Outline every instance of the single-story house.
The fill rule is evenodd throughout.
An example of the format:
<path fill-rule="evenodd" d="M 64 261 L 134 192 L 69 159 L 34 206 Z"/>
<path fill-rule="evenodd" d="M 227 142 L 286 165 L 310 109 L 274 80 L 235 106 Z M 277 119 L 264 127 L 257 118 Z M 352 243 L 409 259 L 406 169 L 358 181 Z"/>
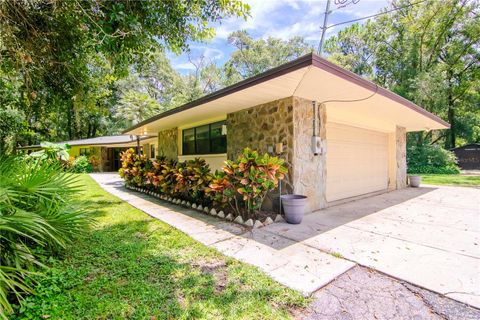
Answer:
<path fill-rule="evenodd" d="M 332 63 L 314 54 L 309 54 L 278 67 L 146 120 L 124 131 L 124 134 L 158 136 L 158 153 L 181 161 L 197 157 L 205 158 L 213 169 L 219 169 L 225 160 L 235 158 L 246 146 L 264 152 L 277 153 L 289 163 L 290 181 L 294 193 L 308 195 L 310 210 L 316 210 L 352 198 L 406 187 L 406 132 L 449 128 L 449 124 L 406 99 Z"/>
<path fill-rule="evenodd" d="M 461 169 L 466 170 L 480 170 L 480 143 L 472 143 L 462 146 L 451 149 L 455 154 L 458 160 L 458 164 Z"/>
<path fill-rule="evenodd" d="M 156 158 L 156 153 L 157 137 L 153 136 L 119 135 L 112 136 L 104 136 L 92 138 L 57 142 L 60 144 L 67 144 L 71 146 L 69 153 L 71 157 L 77 157 L 82 155 L 89 156 L 95 155 L 99 161 L 98 171 L 117 171 L 121 166 L 120 157 L 120 153 L 126 149 L 139 146 L 139 150 L 151 158 Z M 29 153 L 32 151 L 41 149 L 41 145 L 32 145 L 28 146 L 18 147 L 17 150 L 22 150 Z"/>

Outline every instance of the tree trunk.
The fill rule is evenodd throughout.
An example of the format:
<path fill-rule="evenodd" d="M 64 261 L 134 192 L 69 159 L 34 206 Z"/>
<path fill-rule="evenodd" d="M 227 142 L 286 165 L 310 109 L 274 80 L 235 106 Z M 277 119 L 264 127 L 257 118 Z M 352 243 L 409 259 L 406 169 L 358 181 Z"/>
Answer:
<path fill-rule="evenodd" d="M 445 145 L 446 149 L 450 149 L 455 147 L 456 141 L 456 133 L 455 114 L 453 97 L 452 86 L 452 81 L 453 75 L 451 71 L 449 69 L 448 74 L 448 92 L 447 99 L 448 111 L 447 115 L 448 117 L 448 121 L 450 125 L 449 133 L 448 134 Z"/>
<path fill-rule="evenodd" d="M 454 148 L 456 145 L 456 139 L 455 128 L 456 130 L 455 121 L 455 111 L 452 104 L 451 106 L 449 102 L 448 111 L 448 121 L 450 124 L 450 129 L 448 134 L 446 148 L 449 149 Z"/>

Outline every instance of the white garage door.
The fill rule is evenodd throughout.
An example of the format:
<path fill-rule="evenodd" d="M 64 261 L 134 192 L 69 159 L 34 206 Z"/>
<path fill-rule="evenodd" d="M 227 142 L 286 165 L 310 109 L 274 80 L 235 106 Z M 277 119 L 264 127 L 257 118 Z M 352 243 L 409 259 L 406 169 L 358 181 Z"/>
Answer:
<path fill-rule="evenodd" d="M 327 125 L 327 177 L 326 196 L 328 202 L 347 198 L 387 189 L 388 183 L 388 134 L 330 122 Z"/>

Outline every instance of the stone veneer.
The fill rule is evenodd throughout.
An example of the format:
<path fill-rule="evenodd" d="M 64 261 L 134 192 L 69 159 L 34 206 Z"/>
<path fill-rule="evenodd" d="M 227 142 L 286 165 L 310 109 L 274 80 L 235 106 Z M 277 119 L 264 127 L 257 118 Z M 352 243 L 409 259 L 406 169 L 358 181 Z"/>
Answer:
<path fill-rule="evenodd" d="M 316 135 L 320 137 L 323 151 L 321 155 L 314 155 L 312 151 L 312 143 L 314 110 L 312 101 L 297 97 L 293 97 L 294 146 L 293 159 L 292 163 L 293 171 L 293 179 L 292 181 L 294 193 L 308 196 L 309 210 L 315 210 L 326 207 L 327 203 L 326 198 L 326 156 L 325 152 L 326 140 L 326 107 L 324 104 L 317 106 L 317 130 Z"/>
<path fill-rule="evenodd" d="M 274 101 L 236 112 L 227 115 L 227 159 L 236 159 L 242 152 L 245 147 L 249 147 L 263 153 L 268 152 L 268 147 L 275 147 L 275 143 L 283 143 L 286 159 L 290 163 L 292 159 L 293 149 L 293 109 L 292 105 L 293 101 L 292 97 Z"/>
<path fill-rule="evenodd" d="M 158 156 L 165 156 L 170 159 L 178 160 L 178 143 L 177 145 L 178 137 L 178 128 L 174 128 L 170 129 L 164 130 L 158 133 Z"/>
<path fill-rule="evenodd" d="M 290 97 L 275 101 L 227 115 L 227 157 L 234 160 L 246 146 L 263 153 L 268 151 L 269 146 L 275 151 L 275 143 L 283 143 L 284 151 L 282 158 L 286 159 L 289 170 L 289 189 L 296 193 L 308 196 L 310 211 L 325 207 L 326 203 L 325 194 L 325 187 L 326 177 L 324 173 L 325 163 L 325 155 L 314 156 L 311 150 L 311 142 L 313 130 L 313 110 L 312 101 L 295 97 Z M 319 108 L 319 129 L 317 134 L 321 136 L 325 145 L 326 133 L 325 129 L 326 117 L 326 109 L 322 104 Z"/>
<path fill-rule="evenodd" d="M 407 184 L 407 174 L 406 151 L 406 128 L 397 126 L 395 134 L 396 138 L 396 189 L 406 188 Z"/>

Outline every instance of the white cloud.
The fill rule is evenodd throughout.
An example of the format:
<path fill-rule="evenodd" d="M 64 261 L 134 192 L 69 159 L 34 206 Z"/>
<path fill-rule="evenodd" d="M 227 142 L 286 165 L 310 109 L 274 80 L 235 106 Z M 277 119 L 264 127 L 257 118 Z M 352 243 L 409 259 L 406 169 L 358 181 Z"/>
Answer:
<path fill-rule="evenodd" d="M 244 0 L 251 6 L 251 16 L 246 20 L 239 18 L 230 18 L 214 24 L 216 35 L 211 44 L 192 44 L 190 55 L 193 59 L 201 55 L 221 63 L 226 60 L 233 49 L 227 44 L 226 40 L 231 33 L 238 30 L 244 29 L 256 38 L 267 38 L 271 36 L 287 40 L 295 36 L 301 36 L 316 47 L 321 36 L 321 27 L 323 22 L 326 5 L 326 0 Z M 359 2 L 339 9 L 332 0 L 331 5 L 332 12 L 329 17 L 328 25 L 334 24 L 374 14 L 387 5 L 389 0 L 359 0 Z M 171 59 L 175 69 L 191 70 L 195 67 L 188 61 L 188 57 L 186 53 Z M 335 34 L 349 24 L 346 24 L 327 29 L 327 38 Z"/>
<path fill-rule="evenodd" d="M 177 64 L 173 63 L 173 65 L 174 69 L 185 70 L 194 70 L 196 69 L 194 65 L 192 63 L 188 62 L 183 62 L 185 63 L 179 63 Z"/>

